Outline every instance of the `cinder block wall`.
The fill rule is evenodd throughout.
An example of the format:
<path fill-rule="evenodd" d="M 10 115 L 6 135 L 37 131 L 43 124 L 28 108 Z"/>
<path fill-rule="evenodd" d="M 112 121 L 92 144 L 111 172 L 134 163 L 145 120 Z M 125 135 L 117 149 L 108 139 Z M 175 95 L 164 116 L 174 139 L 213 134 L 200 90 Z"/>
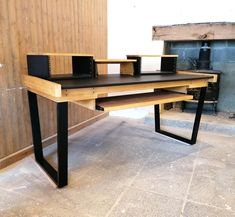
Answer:
<path fill-rule="evenodd" d="M 211 49 L 211 66 L 213 70 L 218 70 L 222 72 L 221 76 L 220 85 L 220 89 L 218 107 L 218 111 L 227 112 L 235 112 L 235 40 L 228 41 L 224 40 L 222 41 L 211 41 L 210 45 Z M 192 62 L 193 59 L 198 59 L 199 55 L 199 51 L 201 46 L 201 41 L 188 41 L 186 42 L 166 42 L 165 46 L 166 48 L 166 53 L 171 54 L 178 54 L 179 56 L 177 66 L 177 70 L 189 70 L 194 69 Z"/>

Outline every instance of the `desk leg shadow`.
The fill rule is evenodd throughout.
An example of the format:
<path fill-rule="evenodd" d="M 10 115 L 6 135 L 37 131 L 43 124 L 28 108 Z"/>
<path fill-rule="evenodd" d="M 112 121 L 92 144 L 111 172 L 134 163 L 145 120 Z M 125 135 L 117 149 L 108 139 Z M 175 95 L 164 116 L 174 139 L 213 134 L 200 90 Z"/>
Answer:
<path fill-rule="evenodd" d="M 38 110 L 37 95 L 29 91 L 28 90 L 28 95 L 30 114 L 32 130 L 33 142 L 34 148 L 34 152 L 36 161 L 50 177 L 55 183 L 59 188 L 66 186 L 68 182 L 68 102 L 57 103 L 57 155 L 58 163 L 57 170 L 44 158 L 43 153 L 42 141 L 41 134 L 39 114 Z"/>
<path fill-rule="evenodd" d="M 205 98 L 206 91 L 206 87 L 202 87 L 200 91 L 200 95 L 197 108 L 193 126 L 192 134 L 190 139 L 174 134 L 160 129 L 160 112 L 159 105 L 154 105 L 155 123 L 155 132 L 165 135 L 170 137 L 192 145 L 196 143 L 198 133 L 201 117 L 202 112 Z"/>

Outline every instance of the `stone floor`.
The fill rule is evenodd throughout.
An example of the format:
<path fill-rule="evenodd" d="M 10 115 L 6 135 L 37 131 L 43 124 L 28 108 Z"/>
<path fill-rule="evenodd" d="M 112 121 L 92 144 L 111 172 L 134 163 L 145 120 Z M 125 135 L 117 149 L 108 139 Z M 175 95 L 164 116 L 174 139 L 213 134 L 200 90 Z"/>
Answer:
<path fill-rule="evenodd" d="M 158 134 L 154 133 L 152 122 L 145 118 L 139 120 L 116 117 L 109 117 L 69 137 L 69 186 L 58 190 L 35 162 L 34 157 L 30 156 L 19 162 L 5 169 L 0 171 L 0 217 L 7 217 L 84 217 L 119 217 L 123 216 L 138 217 L 224 217 L 235 216 L 235 134 L 223 134 L 217 131 L 200 130 L 197 145 L 190 146 Z M 56 158 L 56 150 L 54 145 L 45 150 L 48 160 L 55 164 Z M 189 135 L 188 128 L 180 127 L 174 128 L 167 126 L 170 130 L 180 134 Z"/>

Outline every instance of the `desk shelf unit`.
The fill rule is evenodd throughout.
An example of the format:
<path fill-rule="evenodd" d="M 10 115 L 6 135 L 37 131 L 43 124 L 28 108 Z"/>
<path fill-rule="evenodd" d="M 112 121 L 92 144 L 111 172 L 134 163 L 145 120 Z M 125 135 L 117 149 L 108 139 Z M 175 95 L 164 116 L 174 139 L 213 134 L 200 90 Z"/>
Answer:
<path fill-rule="evenodd" d="M 134 59 L 138 60 L 134 63 L 134 75 L 152 75 L 165 74 L 169 74 L 176 73 L 176 69 L 177 59 L 178 55 L 127 55 L 127 59 Z M 145 58 L 143 57 L 152 58 L 160 58 L 161 62 L 160 70 L 158 70 L 150 72 L 143 72 L 142 67 L 142 58 Z"/>
<path fill-rule="evenodd" d="M 34 76 L 46 79 L 54 79 L 52 78 L 59 79 L 63 79 L 65 78 L 70 79 L 89 78 L 93 78 L 97 77 L 94 66 L 94 56 L 91 54 L 84 54 L 64 53 L 27 53 L 27 58 L 28 74 Z M 67 74 L 55 75 L 55 76 L 51 74 L 51 57 L 53 57 L 54 56 L 67 57 L 71 57 L 72 61 L 72 74 Z"/>
<path fill-rule="evenodd" d="M 131 56 L 135 59 L 129 57 L 125 60 L 112 60 L 94 59 L 94 55 L 68 54 L 31 54 L 27 55 L 28 65 L 28 75 L 23 75 L 23 81 L 28 91 L 28 98 L 33 140 L 35 159 L 56 184 L 60 188 L 68 185 L 68 102 L 73 102 L 85 106 L 89 105 L 91 109 L 97 109 L 105 111 L 111 111 L 121 109 L 152 105 L 154 106 L 155 132 L 162 134 L 192 145 L 196 143 L 205 95 L 207 85 L 209 81 L 215 78 L 210 75 L 193 75 L 189 73 L 176 73 L 175 66 L 177 56 L 160 56 L 162 59 L 162 74 L 153 73 L 152 75 L 145 76 L 141 74 L 141 56 Z M 190 138 L 184 137 L 162 130 L 160 124 L 160 109 L 159 104 L 187 100 L 191 100 L 193 96 L 186 94 L 188 88 L 200 88 L 200 95 L 191 136 Z M 37 100 L 37 95 L 44 97 L 56 103 L 57 131 L 57 162 L 58 166 L 56 170 L 46 159 L 43 154 L 39 112 Z M 72 75 L 52 77 L 50 70 L 50 63 L 49 59 L 51 55 L 68 56 L 72 56 Z M 96 68 L 97 64 L 120 64 L 120 75 L 99 75 Z M 150 89 L 154 92 L 128 95 L 122 95 L 126 91 L 144 91 Z M 121 96 L 107 97 L 111 93 L 120 93 Z M 170 71 L 171 73 L 163 74 Z"/>

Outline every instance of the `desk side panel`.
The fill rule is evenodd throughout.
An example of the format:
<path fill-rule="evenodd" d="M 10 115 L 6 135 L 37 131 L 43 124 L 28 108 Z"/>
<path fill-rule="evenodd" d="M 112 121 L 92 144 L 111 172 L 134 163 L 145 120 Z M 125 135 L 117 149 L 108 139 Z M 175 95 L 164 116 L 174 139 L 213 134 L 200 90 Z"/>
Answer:
<path fill-rule="evenodd" d="M 47 80 L 32 76 L 28 75 L 23 75 L 23 82 L 26 87 L 29 88 L 32 92 L 41 94 L 41 93 L 49 96 L 56 97 L 61 97 L 61 85 Z"/>

